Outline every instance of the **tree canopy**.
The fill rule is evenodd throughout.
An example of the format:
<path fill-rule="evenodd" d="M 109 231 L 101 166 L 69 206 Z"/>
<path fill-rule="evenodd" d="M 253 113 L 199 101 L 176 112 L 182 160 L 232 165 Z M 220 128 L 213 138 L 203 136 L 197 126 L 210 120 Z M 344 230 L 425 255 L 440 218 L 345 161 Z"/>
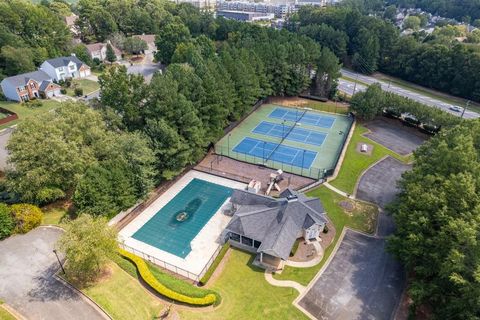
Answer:
<path fill-rule="evenodd" d="M 397 201 L 390 207 L 398 229 L 388 242 L 390 250 L 404 263 L 412 275 L 409 293 L 414 301 L 414 307 L 425 302 L 433 306 L 432 311 L 438 318 L 453 319 L 476 319 L 480 317 L 480 303 L 478 299 L 480 292 L 480 134 L 480 121 L 468 121 L 438 135 L 419 148 L 414 154 L 415 160 L 412 170 L 404 174 L 400 184 L 401 192 Z"/>
<path fill-rule="evenodd" d="M 58 249 L 63 252 L 68 262 L 65 266 L 67 277 L 81 285 L 85 285 L 94 280 L 100 275 L 105 266 L 116 253 L 117 248 L 117 244 L 116 240 L 117 234 L 115 230 L 107 225 L 107 220 L 103 217 L 93 218 L 92 216 L 84 214 L 72 221 L 69 221 L 63 225 L 65 232 L 60 238 L 58 242 Z"/>
<path fill-rule="evenodd" d="M 452 26 L 437 29 L 431 36 L 420 36 L 416 34 L 409 36 L 400 36 L 399 31 L 389 20 L 385 20 L 375 15 L 368 15 L 369 11 L 363 11 L 351 3 L 343 1 L 341 6 L 318 8 L 304 6 L 289 20 L 288 29 L 313 38 L 321 45 L 329 48 L 339 57 L 346 66 L 351 66 L 356 70 L 363 73 L 371 73 L 378 70 L 403 79 L 431 88 L 469 99 L 480 101 L 480 75 L 477 71 L 480 67 L 480 56 L 474 46 L 457 42 L 450 32 L 459 32 L 459 28 Z M 421 16 L 410 16 L 406 21 L 405 27 L 416 29 L 423 23 Z M 473 43 L 476 39 L 470 35 L 470 39 Z"/>
<path fill-rule="evenodd" d="M 20 195 L 22 200 L 37 203 L 47 203 L 59 198 L 63 198 L 70 192 L 76 189 L 78 182 L 84 180 L 84 176 L 92 166 L 98 166 L 108 161 L 114 161 L 124 164 L 124 174 L 131 177 L 130 182 L 136 199 L 145 196 L 152 186 L 155 173 L 152 166 L 154 160 L 152 152 L 141 135 L 134 133 L 119 133 L 108 129 L 100 114 L 82 103 L 66 103 L 61 108 L 21 123 L 16 129 L 8 143 L 9 159 L 14 169 L 7 173 L 7 182 L 12 191 Z M 105 190 L 102 192 L 107 193 L 112 191 Z"/>

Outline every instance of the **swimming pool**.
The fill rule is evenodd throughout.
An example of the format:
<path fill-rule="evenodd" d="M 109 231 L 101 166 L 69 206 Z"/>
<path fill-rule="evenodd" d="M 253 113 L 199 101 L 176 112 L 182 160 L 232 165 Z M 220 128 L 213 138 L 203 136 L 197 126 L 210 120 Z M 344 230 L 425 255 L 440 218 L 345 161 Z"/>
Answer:
<path fill-rule="evenodd" d="M 232 195 L 233 189 L 203 180 L 194 178 L 183 189 L 136 232 L 131 236 L 133 238 L 182 258 L 184 258 L 190 253 L 191 249 L 190 243 L 197 235 L 215 213 L 219 210 L 222 204 Z"/>

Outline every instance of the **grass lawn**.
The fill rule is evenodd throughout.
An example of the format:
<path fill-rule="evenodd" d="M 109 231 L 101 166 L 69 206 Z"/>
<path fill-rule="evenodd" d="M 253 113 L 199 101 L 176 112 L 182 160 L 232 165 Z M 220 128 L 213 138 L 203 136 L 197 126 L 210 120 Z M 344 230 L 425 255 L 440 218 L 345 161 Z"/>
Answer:
<path fill-rule="evenodd" d="M 0 125 L 0 129 L 3 129 L 19 123 L 20 122 L 31 116 L 35 116 L 44 113 L 61 106 L 61 104 L 54 100 L 39 100 L 42 102 L 42 106 L 38 108 L 32 108 L 19 103 L 15 102 L 0 101 L 0 107 L 4 108 L 10 111 L 14 112 L 18 115 L 18 119 L 3 125 Z"/>
<path fill-rule="evenodd" d="M 46 209 L 42 209 L 42 210 L 44 214 L 42 221 L 42 225 L 59 225 L 62 219 L 67 215 L 67 211 L 65 209 L 59 208 L 50 208 Z"/>
<path fill-rule="evenodd" d="M 161 311 L 165 306 L 162 301 L 152 295 L 135 279 L 129 275 L 113 262 L 109 266 L 110 274 L 104 277 L 96 284 L 82 290 L 86 294 L 96 302 L 116 320 L 122 320 L 141 319 L 147 320 L 154 319 Z"/>
<path fill-rule="evenodd" d="M 292 301 L 298 296 L 298 292 L 291 288 L 280 288 L 269 285 L 264 278 L 264 270 L 250 265 L 254 255 L 235 249 L 231 249 L 229 258 L 226 262 L 225 268 L 216 280 L 212 281 L 211 289 L 218 291 L 222 297 L 222 304 L 212 311 L 207 311 L 177 310 L 180 314 L 180 319 L 206 319 L 210 320 L 223 319 L 308 319 L 305 315 L 292 305 Z"/>
<path fill-rule="evenodd" d="M 410 160 L 410 156 L 405 157 L 401 156 L 379 144 L 361 135 L 365 133 L 369 130 L 357 121 L 351 140 L 347 149 L 343 163 L 339 173 L 336 179 L 331 181 L 330 184 L 347 193 L 352 194 L 356 183 L 363 171 L 364 171 L 371 165 L 385 156 L 389 155 L 401 161 L 406 162 Z M 364 143 L 373 145 L 373 150 L 371 155 L 357 152 L 356 147 L 360 143 Z"/>
<path fill-rule="evenodd" d="M 83 89 L 83 95 L 87 95 L 99 89 L 100 87 L 99 83 L 98 82 L 87 79 L 76 79 L 72 81 L 72 85 L 71 87 L 67 89 L 67 95 L 74 97 L 75 96 L 74 91 L 74 87 L 78 87 Z"/>
<path fill-rule="evenodd" d="M 326 112 L 342 114 L 346 114 L 349 112 L 348 107 L 349 106 L 340 102 L 334 103 L 336 102 L 330 100 L 326 102 L 316 101 L 309 102 L 306 106 L 311 108 L 315 110 Z"/>
<path fill-rule="evenodd" d="M 410 91 L 418 93 L 431 98 L 436 99 L 445 103 L 457 105 L 461 106 L 465 106 L 467 100 L 459 97 L 452 96 L 443 92 L 439 92 L 433 89 L 425 88 L 419 85 L 380 73 L 374 75 L 377 79 L 385 81 L 395 85 L 401 88 L 410 90 Z M 480 103 L 471 102 L 468 109 L 478 112 L 480 112 Z"/>
<path fill-rule="evenodd" d="M 0 320 L 16 320 L 16 318 L 10 313 L 7 310 L 2 307 L 2 303 L 0 301 Z"/>
<path fill-rule="evenodd" d="M 345 211 L 338 203 L 342 201 L 352 201 L 322 186 L 307 193 L 308 196 L 319 198 L 322 202 L 328 215 L 336 229 L 335 237 L 333 241 L 325 251 L 323 259 L 318 265 L 308 268 L 297 268 L 286 266 L 281 274 L 274 275 L 274 279 L 285 280 L 292 280 L 306 286 L 314 277 L 325 263 L 332 252 L 339 238 L 342 231 L 345 226 L 368 233 L 373 233 L 376 226 L 376 220 L 378 213 L 378 208 L 373 205 L 360 202 L 356 202 L 356 208 L 351 212 Z"/>

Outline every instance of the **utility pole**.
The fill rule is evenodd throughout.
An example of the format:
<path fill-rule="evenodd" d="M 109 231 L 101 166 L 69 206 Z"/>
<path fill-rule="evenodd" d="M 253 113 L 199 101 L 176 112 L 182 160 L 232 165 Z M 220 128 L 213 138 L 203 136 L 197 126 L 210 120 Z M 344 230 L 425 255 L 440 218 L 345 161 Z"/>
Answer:
<path fill-rule="evenodd" d="M 462 112 L 461 117 L 463 120 L 464 114 L 470 103 L 470 100 L 467 100 L 466 104 Z"/>
<path fill-rule="evenodd" d="M 355 82 L 352 96 L 355 95 L 357 83 L 359 75 L 360 74 L 357 74 L 355 80 Z"/>

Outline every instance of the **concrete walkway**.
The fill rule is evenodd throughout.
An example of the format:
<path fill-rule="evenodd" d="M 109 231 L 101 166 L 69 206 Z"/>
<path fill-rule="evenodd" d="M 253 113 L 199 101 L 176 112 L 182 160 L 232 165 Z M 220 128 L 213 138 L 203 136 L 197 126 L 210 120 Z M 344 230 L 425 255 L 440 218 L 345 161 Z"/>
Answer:
<path fill-rule="evenodd" d="M 285 265 L 298 268 L 305 268 L 312 267 L 320 263 L 323 258 L 323 249 L 318 241 L 311 242 L 314 246 L 317 253 L 317 255 L 314 259 L 307 261 L 303 262 L 287 260 L 285 263 Z"/>
<path fill-rule="evenodd" d="M 352 195 L 347 194 L 347 193 L 340 190 L 335 187 L 327 182 L 323 183 L 323 185 L 329 189 L 343 196 L 351 199 L 355 199 L 356 198 Z"/>
<path fill-rule="evenodd" d="M 278 280 L 274 279 L 271 272 L 267 271 L 265 271 L 265 280 L 270 284 L 274 286 L 281 287 L 288 287 L 296 289 L 301 295 L 306 289 L 306 287 L 305 287 L 300 284 L 296 282 L 287 280 L 288 281 Z"/>

